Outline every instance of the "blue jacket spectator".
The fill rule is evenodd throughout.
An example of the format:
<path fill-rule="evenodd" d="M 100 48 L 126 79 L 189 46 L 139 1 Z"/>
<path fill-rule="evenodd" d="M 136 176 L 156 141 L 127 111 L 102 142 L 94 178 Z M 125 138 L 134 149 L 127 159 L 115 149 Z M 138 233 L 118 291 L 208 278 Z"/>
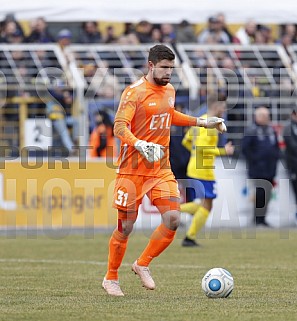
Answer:
<path fill-rule="evenodd" d="M 51 43 L 56 42 L 54 38 L 50 33 L 48 29 L 47 24 L 44 18 L 39 18 L 32 22 L 31 27 L 31 32 L 29 36 L 27 37 L 26 41 L 30 43 Z"/>
<path fill-rule="evenodd" d="M 293 108 L 291 115 L 290 121 L 284 128 L 283 135 L 285 143 L 286 148 L 285 149 L 285 158 L 287 166 L 289 178 L 293 188 L 295 196 L 296 204 L 297 202 L 297 110 Z"/>
<path fill-rule="evenodd" d="M 270 123 L 270 117 L 268 108 L 264 107 L 258 107 L 255 111 L 255 124 L 246 130 L 242 144 L 242 150 L 247 162 L 248 170 L 249 186 L 252 190 L 251 191 L 252 198 L 254 202 L 254 221 L 256 225 L 269 226 L 265 219 L 269 202 L 271 198 L 272 190 L 275 184 L 274 179 L 276 175 L 277 165 L 280 155 L 279 146 L 276 133 Z"/>
<path fill-rule="evenodd" d="M 278 142 L 276 133 L 273 128 L 269 125 L 264 125 L 256 123 L 250 127 L 246 129 L 245 135 L 243 139 L 242 146 L 243 153 L 246 159 L 248 166 L 248 172 L 249 178 L 256 179 L 267 179 L 271 180 L 275 177 L 277 168 L 277 163 L 279 159 L 280 154 Z"/>
<path fill-rule="evenodd" d="M 88 22 L 84 22 L 82 25 L 82 32 L 78 40 L 81 43 L 86 43 L 84 44 L 91 43 L 100 43 L 102 42 L 102 38 L 101 34 L 98 30 L 98 26 L 97 22 L 89 21 Z"/>

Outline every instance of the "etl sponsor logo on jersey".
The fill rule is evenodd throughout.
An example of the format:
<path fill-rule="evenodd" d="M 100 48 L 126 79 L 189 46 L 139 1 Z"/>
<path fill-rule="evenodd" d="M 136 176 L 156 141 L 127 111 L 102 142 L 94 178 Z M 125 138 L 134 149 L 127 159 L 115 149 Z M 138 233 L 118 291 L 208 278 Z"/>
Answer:
<path fill-rule="evenodd" d="M 170 114 L 168 113 L 164 113 L 162 114 L 158 114 L 152 115 L 150 126 L 150 130 L 165 129 L 170 129 Z"/>
<path fill-rule="evenodd" d="M 150 101 L 149 106 L 156 106 L 157 105 L 156 102 L 151 102 Z"/>

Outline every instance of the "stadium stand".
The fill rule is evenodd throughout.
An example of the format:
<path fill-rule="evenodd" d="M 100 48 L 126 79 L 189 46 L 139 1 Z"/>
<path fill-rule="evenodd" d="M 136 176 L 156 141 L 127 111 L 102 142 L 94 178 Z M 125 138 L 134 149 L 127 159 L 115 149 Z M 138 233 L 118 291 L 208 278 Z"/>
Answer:
<path fill-rule="evenodd" d="M 83 67 L 89 65 L 93 65 L 97 68 L 106 68 L 109 75 L 115 76 L 121 90 L 129 84 L 137 80 L 145 72 L 147 59 L 148 51 L 152 44 L 130 45 L 117 45 L 113 44 L 111 45 L 107 44 L 105 45 L 71 45 L 65 50 L 75 59 L 76 66 Z M 176 64 L 176 68 L 173 74 L 172 81 L 174 85 L 182 84 L 183 88 L 188 86 L 186 80 L 182 75 L 180 62 L 177 55 Z"/>
<path fill-rule="evenodd" d="M 31 118 L 46 117 L 45 104 L 48 98 L 48 91 L 57 87 L 62 81 L 64 85 L 72 88 L 74 83 L 70 73 L 64 56 L 58 46 L 54 44 L 22 44 L 14 45 L 2 44 L 0 47 L 0 61 L 1 75 L 0 79 L 1 105 L 0 130 L 1 134 L 0 138 L 1 146 L 12 146 L 20 148 L 25 147 L 25 139 L 24 124 L 27 118 Z"/>
<path fill-rule="evenodd" d="M 106 44 L 104 45 L 71 45 L 65 49 L 66 54 L 71 58 L 71 62 L 70 66 L 72 73 L 76 73 L 76 68 L 81 68 L 83 71 L 81 80 L 84 84 L 85 90 L 85 100 L 88 107 L 90 126 L 90 132 L 94 126 L 93 121 L 95 113 L 107 107 L 113 115 L 117 108 L 120 93 L 125 87 L 138 79 L 145 74 L 148 51 L 153 44 L 125 45 Z M 188 99 L 188 80 L 185 76 L 178 56 L 176 53 L 176 67 L 173 74 L 171 82 L 180 94 L 179 100 Z"/>
<path fill-rule="evenodd" d="M 292 45 L 288 47 L 288 51 L 291 57 L 293 63 L 293 67 L 294 67 L 296 73 L 297 57 L 297 45 Z"/>
<path fill-rule="evenodd" d="M 83 130 L 83 136 L 77 143 L 86 143 L 93 126 L 91 117 L 99 110 L 107 108 L 111 115 L 115 112 L 121 90 L 128 84 L 136 80 L 145 73 L 148 49 L 154 44 L 127 45 L 113 44 L 84 45 L 80 44 L 69 45 L 62 51 L 57 44 L 1 44 L 0 49 L 1 85 L 0 83 L 2 103 L 0 123 L 0 142 L 2 146 L 17 146 L 24 147 L 23 123 L 27 118 L 42 117 L 46 115 L 44 108 L 48 90 L 54 89 L 60 84 L 76 92 L 77 107 L 67 113 L 75 117 L 80 117 L 79 122 L 82 126 L 91 120 L 88 128 Z M 296 106 L 295 88 L 297 79 L 297 45 L 292 45 L 285 49 L 281 44 L 265 45 L 226 45 L 214 44 L 204 45 L 179 43 L 172 47 L 176 54 L 176 68 L 171 82 L 177 90 L 177 102 L 188 106 L 189 112 L 195 114 L 203 102 L 207 91 L 215 90 L 224 91 L 228 96 L 228 138 L 239 144 L 245 127 L 252 121 L 253 107 L 264 104 L 270 108 L 273 122 L 281 128 L 289 117 L 292 107 Z"/>
<path fill-rule="evenodd" d="M 251 45 L 247 46 L 237 45 L 211 45 L 177 44 L 177 49 L 181 56 L 187 76 L 192 79 L 189 90 L 193 92 L 190 97 L 200 99 L 201 88 L 208 91 L 215 90 L 225 90 L 228 96 L 228 116 L 229 138 L 240 143 L 245 125 L 252 121 L 253 108 L 259 105 L 264 104 L 270 108 L 273 122 L 278 123 L 288 118 L 292 106 L 295 102 L 295 98 L 292 95 L 293 89 L 296 85 L 296 73 L 294 72 L 290 63 L 290 58 L 282 46 L 278 45 Z M 289 91 L 283 92 L 285 86 Z"/>

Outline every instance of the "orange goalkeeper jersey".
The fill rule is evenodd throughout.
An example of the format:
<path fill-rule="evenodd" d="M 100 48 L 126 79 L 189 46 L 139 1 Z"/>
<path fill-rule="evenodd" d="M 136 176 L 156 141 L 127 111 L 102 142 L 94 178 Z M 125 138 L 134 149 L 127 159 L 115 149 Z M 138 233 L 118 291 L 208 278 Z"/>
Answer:
<path fill-rule="evenodd" d="M 186 126 L 196 125 L 196 118 L 179 113 L 174 109 L 175 99 L 175 91 L 171 83 L 164 86 L 159 86 L 152 84 L 143 77 L 142 78 L 126 88 L 122 95 L 118 110 L 115 117 L 115 130 L 120 122 L 126 123 L 125 131 L 119 135 L 121 140 L 121 149 L 118 164 L 120 174 L 129 174 L 149 176 L 161 176 L 171 170 L 169 160 L 169 153 L 170 129 L 171 124 Z M 159 162 L 153 163 L 149 163 L 133 146 L 138 139 L 159 144 L 165 147 L 165 155 Z"/>

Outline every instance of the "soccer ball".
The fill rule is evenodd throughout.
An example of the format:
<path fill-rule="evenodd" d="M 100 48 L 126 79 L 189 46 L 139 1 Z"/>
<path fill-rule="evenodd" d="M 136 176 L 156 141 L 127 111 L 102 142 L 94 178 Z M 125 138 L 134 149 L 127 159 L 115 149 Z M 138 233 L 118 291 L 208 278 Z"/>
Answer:
<path fill-rule="evenodd" d="M 222 268 L 212 268 L 206 273 L 202 279 L 202 288 L 207 297 L 212 298 L 224 298 L 228 297 L 231 293 L 233 289 L 234 285 L 234 281 L 232 276 L 230 272 Z"/>

